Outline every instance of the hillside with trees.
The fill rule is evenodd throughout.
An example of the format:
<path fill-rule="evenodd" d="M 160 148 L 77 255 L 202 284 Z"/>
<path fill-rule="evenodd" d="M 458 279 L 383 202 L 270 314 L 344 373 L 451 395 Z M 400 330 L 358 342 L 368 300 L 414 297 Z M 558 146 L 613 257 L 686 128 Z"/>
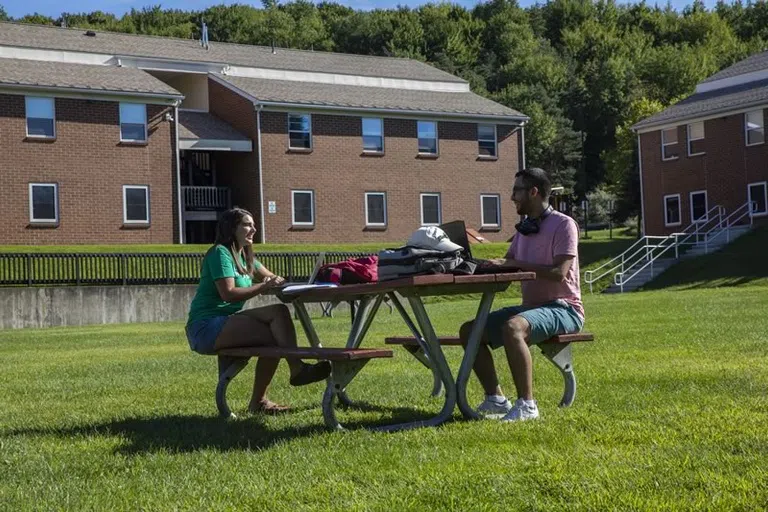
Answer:
<path fill-rule="evenodd" d="M 617 196 L 617 221 L 640 213 L 636 155 L 636 138 L 629 127 L 638 120 L 660 110 L 691 93 L 697 83 L 724 67 L 768 47 L 768 5 L 765 0 L 747 3 L 719 3 L 710 11 L 698 0 L 680 12 L 643 3 L 619 5 L 612 1 L 554 0 L 523 9 L 513 0 L 492 0 L 469 9 L 447 3 L 429 4 L 413 9 L 403 7 L 387 10 L 359 11 L 334 3 L 313 3 L 303 0 L 280 4 L 275 0 L 263 0 L 262 9 L 244 5 L 214 6 L 201 11 L 167 10 L 157 7 L 133 10 L 120 17 L 99 11 L 88 13 L 64 13 L 56 19 L 34 13 L 11 21 L 198 39 L 202 22 L 207 23 L 211 44 L 219 41 L 309 50 L 415 58 L 468 80 L 474 92 L 521 111 L 532 118 L 526 130 L 527 163 L 548 169 L 574 198 Z M 0 20 L 11 20 L 1 6 Z"/>

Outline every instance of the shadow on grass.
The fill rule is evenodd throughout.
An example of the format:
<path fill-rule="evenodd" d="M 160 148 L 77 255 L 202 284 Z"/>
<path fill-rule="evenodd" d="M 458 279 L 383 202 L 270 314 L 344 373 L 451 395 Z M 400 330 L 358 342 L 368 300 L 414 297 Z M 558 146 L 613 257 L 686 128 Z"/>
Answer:
<path fill-rule="evenodd" d="M 141 417 L 66 428 L 52 428 L 16 429 L 9 432 L 8 436 L 56 436 L 62 438 L 85 437 L 118 437 L 127 440 L 115 451 L 120 454 L 131 455 L 160 452 L 184 453 L 205 450 L 229 451 L 236 450 L 263 450 L 281 442 L 324 433 L 337 435 L 321 423 L 275 429 L 265 425 L 263 415 L 251 415 L 232 420 L 226 420 L 216 416 L 188 415 L 170 415 L 157 417 Z M 360 402 L 351 407 L 337 408 L 337 417 L 346 429 L 355 430 L 429 419 L 434 415 L 424 411 L 406 407 L 387 408 Z M 347 410 L 368 411 L 384 411 L 389 413 L 387 418 L 373 421 L 356 421 L 344 422 Z M 290 417 L 289 413 L 280 417 Z"/>

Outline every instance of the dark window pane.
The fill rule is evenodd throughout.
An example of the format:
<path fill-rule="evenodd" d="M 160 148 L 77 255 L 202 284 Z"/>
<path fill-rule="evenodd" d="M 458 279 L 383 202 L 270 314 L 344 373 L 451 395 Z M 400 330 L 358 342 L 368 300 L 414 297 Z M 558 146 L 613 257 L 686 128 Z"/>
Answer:
<path fill-rule="evenodd" d="M 298 223 L 313 223 L 312 208 L 312 195 L 308 193 L 297 193 L 293 195 L 294 207 L 294 220 Z"/>
<path fill-rule="evenodd" d="M 142 124 L 127 123 L 123 123 L 121 126 L 121 139 L 128 141 L 145 141 L 145 126 Z"/>
<path fill-rule="evenodd" d="M 676 144 L 673 144 L 669 145 L 665 145 L 664 148 L 664 154 L 663 158 L 666 159 L 674 158 L 679 156 L 678 145 Z"/>
<path fill-rule="evenodd" d="M 310 132 L 310 116 L 292 115 L 289 118 L 289 131 Z"/>
<path fill-rule="evenodd" d="M 768 205 L 766 205 L 766 200 L 765 196 L 766 192 L 765 186 L 761 184 L 762 185 L 754 185 L 750 186 L 750 199 L 753 203 L 753 213 L 764 213 L 768 212 Z"/>
<path fill-rule="evenodd" d="M 693 221 L 706 220 L 706 194 L 693 194 L 692 199 Z"/>
<path fill-rule="evenodd" d="M 679 199 L 675 198 L 668 198 L 666 201 L 667 223 L 671 224 L 680 223 L 679 203 Z"/>
<path fill-rule="evenodd" d="M 126 221 L 148 221 L 147 208 L 147 192 L 145 189 L 133 188 L 127 188 L 125 192 L 126 208 Z"/>
<path fill-rule="evenodd" d="M 384 199 L 385 199 L 383 195 L 376 194 L 372 194 L 367 196 L 368 223 L 373 224 L 385 224 Z"/>
<path fill-rule="evenodd" d="M 705 138 L 700 140 L 690 141 L 690 146 L 689 150 L 690 154 L 696 154 L 705 152 Z"/>
<path fill-rule="evenodd" d="M 52 186 L 32 186 L 33 218 L 35 220 L 56 220 L 55 195 L 55 188 Z"/>
<path fill-rule="evenodd" d="M 483 223 L 486 225 L 499 225 L 500 221 L 499 220 L 498 198 L 494 197 L 483 197 L 483 201 L 482 205 L 483 209 Z"/>
<path fill-rule="evenodd" d="M 433 138 L 421 138 L 421 136 L 418 140 L 418 149 L 419 153 L 423 153 L 436 154 L 437 152 L 437 140 Z"/>
<path fill-rule="evenodd" d="M 496 144 L 492 141 L 479 141 L 479 156 L 496 156 Z"/>
<path fill-rule="evenodd" d="M 440 224 L 439 204 L 439 200 L 438 196 L 423 196 L 422 200 L 423 202 L 423 222 L 426 224 Z"/>
<path fill-rule="evenodd" d="M 311 146 L 310 141 L 310 133 L 302 133 L 290 132 L 290 148 L 299 149 L 310 149 Z"/>
<path fill-rule="evenodd" d="M 54 137 L 54 119 L 36 118 L 27 118 L 27 126 L 28 136 Z"/>
<path fill-rule="evenodd" d="M 495 138 L 495 131 L 493 125 L 478 125 L 478 138 L 482 140 L 488 140 L 493 141 Z"/>
<path fill-rule="evenodd" d="M 379 151 L 379 152 L 383 150 L 383 145 L 382 138 L 379 136 L 364 135 L 363 138 L 363 145 L 365 151 Z"/>
<path fill-rule="evenodd" d="M 764 142 L 764 127 L 753 129 L 748 131 L 748 144 L 758 144 Z"/>

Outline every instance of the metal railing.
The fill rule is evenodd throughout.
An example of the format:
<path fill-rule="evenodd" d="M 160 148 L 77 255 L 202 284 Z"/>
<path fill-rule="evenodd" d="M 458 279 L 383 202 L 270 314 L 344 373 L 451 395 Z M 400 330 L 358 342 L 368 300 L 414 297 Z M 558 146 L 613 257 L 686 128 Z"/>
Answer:
<path fill-rule="evenodd" d="M 666 253 L 669 248 L 675 248 L 675 258 L 679 257 L 679 247 L 686 245 L 697 245 L 707 230 L 703 229 L 710 224 L 719 225 L 723 222 L 724 209 L 718 204 L 705 213 L 704 219 L 692 223 L 681 232 L 665 236 L 645 236 L 639 239 L 626 250 L 614 258 L 594 269 L 584 272 L 584 282 L 588 284 L 592 294 L 593 290 L 593 284 L 599 280 L 611 274 L 615 283 L 623 289 L 623 285 L 643 269 L 649 266 L 653 275 L 653 262 L 661 255 Z M 634 270 L 627 279 L 621 279 L 624 275 Z M 691 237 L 695 237 L 695 241 L 691 242 Z M 617 277 L 621 280 L 617 283 Z"/>
<path fill-rule="evenodd" d="M 80 285 L 145 285 L 168 284 L 195 284 L 199 281 L 200 267 L 204 254 L 200 253 L 179 254 L 171 253 L 82 253 L 60 254 L 28 253 L 0 254 L 0 286 Z M 297 253 L 257 253 L 255 257 L 273 272 L 284 277 L 289 281 L 305 281 L 312 274 L 319 252 L 302 252 Z M 341 252 L 326 252 L 324 263 L 335 263 L 351 258 L 356 258 L 369 255 L 365 253 Z"/>
<path fill-rule="evenodd" d="M 199 186 L 182 186 L 182 191 L 184 202 L 184 210 L 224 210 L 230 207 L 231 190 L 227 187 Z"/>

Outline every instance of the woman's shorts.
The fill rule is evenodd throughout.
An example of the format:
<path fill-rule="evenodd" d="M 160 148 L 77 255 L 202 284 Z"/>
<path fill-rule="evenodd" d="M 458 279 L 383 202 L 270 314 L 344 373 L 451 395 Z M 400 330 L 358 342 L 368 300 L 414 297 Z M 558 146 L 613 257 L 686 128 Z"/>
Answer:
<path fill-rule="evenodd" d="M 187 324 L 186 329 L 186 334 L 191 350 L 201 354 L 210 355 L 215 354 L 215 342 L 223 328 L 229 317 L 227 316 L 219 316 L 198 320 Z"/>

